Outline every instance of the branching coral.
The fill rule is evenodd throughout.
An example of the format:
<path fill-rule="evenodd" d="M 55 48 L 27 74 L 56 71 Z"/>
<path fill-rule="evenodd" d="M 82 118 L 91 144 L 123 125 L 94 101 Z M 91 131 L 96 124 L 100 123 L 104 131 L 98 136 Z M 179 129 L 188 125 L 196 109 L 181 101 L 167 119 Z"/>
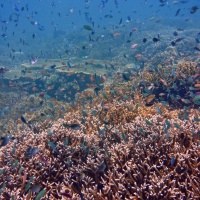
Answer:
<path fill-rule="evenodd" d="M 135 110 L 135 105 L 131 102 L 123 102 L 113 101 L 113 104 L 106 107 L 106 111 L 99 104 L 92 108 L 87 107 L 84 113 L 78 109 L 70 114 L 70 118 L 66 116 L 66 118 L 53 123 L 51 127 L 48 127 L 40 132 L 35 133 L 29 129 L 20 134 L 5 146 L 1 148 L 0 160 L 1 172 L 0 180 L 1 188 L 1 198 L 6 199 L 14 199 L 25 198 L 34 199 L 41 195 L 41 199 L 65 199 L 69 198 L 78 199 L 160 199 L 189 198 L 198 199 L 200 196 L 198 186 L 200 182 L 199 175 L 200 166 L 199 153 L 199 123 L 194 121 L 195 110 L 188 115 L 188 120 L 178 118 L 178 114 L 174 111 L 167 113 L 167 108 L 159 105 L 163 114 L 161 115 L 155 111 L 155 106 L 149 107 L 142 106 Z M 70 123 L 81 123 L 81 130 L 75 130 L 62 126 L 65 122 Z M 102 117 L 101 112 L 106 112 L 111 119 L 108 124 L 101 120 Z M 36 148 L 37 146 L 38 151 L 27 154 L 29 147 Z M 92 125 L 91 132 L 86 132 L 90 128 L 88 120 Z M 128 115 L 134 118 L 127 119 Z M 85 122 L 81 121 L 84 116 Z M 115 114 L 120 111 L 120 115 Z"/>

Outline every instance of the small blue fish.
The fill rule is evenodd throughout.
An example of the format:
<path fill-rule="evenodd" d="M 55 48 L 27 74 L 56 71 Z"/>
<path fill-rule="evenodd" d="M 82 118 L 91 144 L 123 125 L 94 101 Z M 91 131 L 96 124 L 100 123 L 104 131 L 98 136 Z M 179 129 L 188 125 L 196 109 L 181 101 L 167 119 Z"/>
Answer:
<path fill-rule="evenodd" d="M 2 141 L 1 146 L 6 146 L 9 142 L 9 136 L 6 136 L 1 138 Z"/>
<path fill-rule="evenodd" d="M 164 123 L 165 132 L 167 132 L 167 131 L 171 126 L 170 122 L 166 119 Z"/>
<path fill-rule="evenodd" d="M 63 126 L 66 128 L 70 128 L 74 130 L 79 130 L 81 128 L 80 124 L 75 124 L 77 123 L 71 124 L 63 123 Z"/>
<path fill-rule="evenodd" d="M 98 172 L 103 173 L 105 171 L 106 167 L 106 165 L 104 161 L 103 163 L 101 163 L 98 169 Z"/>
<path fill-rule="evenodd" d="M 192 83 L 194 83 L 194 79 L 195 78 L 189 77 L 188 81 Z"/>
<path fill-rule="evenodd" d="M 54 142 L 51 141 L 47 144 L 54 150 L 56 147 L 56 146 Z"/>
<path fill-rule="evenodd" d="M 145 121 L 147 125 L 152 126 L 152 123 L 148 120 L 146 119 Z"/>
<path fill-rule="evenodd" d="M 46 194 L 46 190 L 44 188 L 43 191 L 42 189 L 36 197 L 35 200 L 39 200 Z"/>
<path fill-rule="evenodd" d="M 96 110 L 92 110 L 91 114 L 94 116 L 98 115 L 97 114 L 97 111 Z"/>
<path fill-rule="evenodd" d="M 162 110 L 161 112 L 160 108 L 156 107 L 156 112 L 157 110 L 158 114 L 162 115 Z"/>
<path fill-rule="evenodd" d="M 116 7 L 118 7 L 118 1 L 117 0 L 113 1 L 115 2 Z"/>
<path fill-rule="evenodd" d="M 180 129 L 182 128 L 179 126 L 180 125 L 175 122 L 174 125 L 175 128 Z"/>
<path fill-rule="evenodd" d="M 99 6 L 99 7 L 104 8 L 105 8 L 105 3 L 107 2 L 102 0 L 100 5 Z"/>
<path fill-rule="evenodd" d="M 14 10 L 18 12 L 20 11 L 16 3 L 13 5 Z"/>
<path fill-rule="evenodd" d="M 171 72 L 172 74 L 172 76 L 176 77 L 177 76 L 175 70 L 173 68 Z"/>
<path fill-rule="evenodd" d="M 38 28 L 40 31 L 44 31 L 45 29 L 43 25 L 38 24 Z"/>
<path fill-rule="evenodd" d="M 1 176 L 4 172 L 4 170 L 2 169 L 0 169 L 0 174 Z"/>
<path fill-rule="evenodd" d="M 103 135 L 105 133 L 105 129 L 99 129 L 98 133 L 99 131 L 99 135 Z"/>
<path fill-rule="evenodd" d="M 125 143 L 126 141 L 127 143 L 128 139 L 125 135 L 126 134 L 122 133 L 122 139 L 123 139 Z"/>
<path fill-rule="evenodd" d="M 28 159 L 29 157 L 29 159 L 37 154 L 39 151 L 38 147 L 32 147 L 30 145 L 25 154 Z"/>
<path fill-rule="evenodd" d="M 171 166 L 172 168 L 175 164 L 175 158 L 176 157 L 172 156 L 171 161 Z"/>
<path fill-rule="evenodd" d="M 72 68 L 72 66 L 68 60 L 67 65 L 69 68 Z"/>
<path fill-rule="evenodd" d="M 147 88 L 145 88 L 144 90 L 146 94 L 147 92 L 147 95 L 151 94 L 153 92 Z"/>
<path fill-rule="evenodd" d="M 52 141 L 51 140 L 48 144 L 52 149 L 55 154 L 59 154 L 59 150 L 57 149 L 55 143 Z"/>
<path fill-rule="evenodd" d="M 139 128 L 139 132 L 144 134 L 144 130 L 141 128 Z"/>
<path fill-rule="evenodd" d="M 138 105 L 137 103 L 134 110 L 137 111 L 139 107 L 139 103 Z"/>
<path fill-rule="evenodd" d="M 132 20 L 130 16 L 129 15 L 127 18 L 127 22 L 133 21 Z"/>
<path fill-rule="evenodd" d="M 194 121 L 196 122 L 200 122 L 200 118 L 198 116 L 194 116 Z"/>
<path fill-rule="evenodd" d="M 64 146 L 68 146 L 69 145 L 69 141 L 68 138 L 65 138 L 63 142 Z"/>
<path fill-rule="evenodd" d="M 36 185 L 35 185 L 31 187 L 31 191 L 36 192 L 34 193 L 39 193 L 40 189 L 41 190 L 40 186 Z"/>
<path fill-rule="evenodd" d="M 165 108 L 167 104 L 167 102 L 165 101 L 161 101 L 161 103 Z"/>
<path fill-rule="evenodd" d="M 25 193 L 30 189 L 31 185 L 31 184 L 32 183 L 28 182 L 25 187 Z"/>

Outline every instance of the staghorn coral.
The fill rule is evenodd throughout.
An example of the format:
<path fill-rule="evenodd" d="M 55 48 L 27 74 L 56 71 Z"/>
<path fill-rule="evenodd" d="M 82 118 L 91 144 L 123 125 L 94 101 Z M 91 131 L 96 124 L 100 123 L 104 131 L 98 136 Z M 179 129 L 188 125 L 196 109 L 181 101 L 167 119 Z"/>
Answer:
<path fill-rule="evenodd" d="M 200 182 L 199 175 L 200 166 L 199 153 L 199 122 L 195 121 L 193 117 L 198 116 L 198 111 L 192 109 L 188 116 L 188 120 L 183 119 L 179 119 L 178 115 L 184 113 L 184 110 L 176 111 L 172 111 L 160 104 L 148 107 L 141 103 L 137 109 L 133 101 L 112 101 L 112 104 L 106 105 L 102 105 L 96 100 L 94 105 L 86 104 L 83 111 L 81 106 L 70 109 L 64 120 L 63 118 L 51 124 L 51 127 L 44 125 L 42 129 L 36 133 L 29 129 L 17 134 L 14 140 L 10 140 L 8 144 L 0 148 L 0 183 L 1 187 L 0 194 L 2 199 L 17 199 L 21 198 L 36 199 L 38 195 L 42 195 L 41 199 L 66 199 L 70 198 L 75 199 L 169 199 L 186 198 L 199 199 L 200 193 L 198 186 Z M 66 129 L 62 124 L 66 122 L 70 124 L 75 123 L 81 124 L 81 130 Z M 110 118 L 109 124 L 102 121 L 102 112 L 105 112 Z M 27 153 L 30 146 L 39 148 L 37 152 L 33 155 Z M 155 110 L 156 106 L 161 109 L 162 115 L 158 114 Z M 131 119 L 127 117 L 134 117 Z"/>

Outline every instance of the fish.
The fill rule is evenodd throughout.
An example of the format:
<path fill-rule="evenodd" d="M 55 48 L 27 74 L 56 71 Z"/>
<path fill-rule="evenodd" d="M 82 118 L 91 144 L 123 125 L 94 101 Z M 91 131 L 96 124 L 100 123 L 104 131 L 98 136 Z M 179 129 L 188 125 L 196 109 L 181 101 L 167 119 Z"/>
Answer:
<path fill-rule="evenodd" d="M 193 14 L 200 8 L 196 5 L 194 6 L 190 9 L 190 13 Z"/>
<path fill-rule="evenodd" d="M 182 28 L 177 28 L 177 31 L 184 31 L 184 29 Z"/>
<path fill-rule="evenodd" d="M 83 27 L 84 29 L 89 31 L 93 31 L 92 27 L 88 25 L 84 25 Z"/>
<path fill-rule="evenodd" d="M 20 118 L 21 120 L 24 124 L 28 124 L 27 125 L 31 130 L 32 128 L 32 127 L 29 120 L 28 122 L 23 116 L 22 114 Z"/>
<path fill-rule="evenodd" d="M 105 162 L 104 162 L 100 164 L 97 171 L 101 173 L 103 173 L 105 171 L 106 167 L 106 166 Z"/>
<path fill-rule="evenodd" d="M 6 23 L 6 24 L 10 22 L 6 20 L 1 20 L 2 23 Z"/>
<path fill-rule="evenodd" d="M 7 72 L 10 70 L 4 67 L 0 67 L 0 74 L 3 75 Z"/>
<path fill-rule="evenodd" d="M 2 142 L 0 146 L 3 147 L 1 146 L 5 146 L 9 143 L 10 139 L 8 135 L 4 136 L 6 137 L 1 137 Z"/>
<path fill-rule="evenodd" d="M 33 147 L 29 146 L 25 154 L 26 158 L 30 158 L 29 159 L 37 154 L 39 151 L 38 147 Z"/>
<path fill-rule="evenodd" d="M 75 124 L 77 123 L 71 124 L 63 123 L 63 126 L 66 128 L 70 128 L 74 130 L 79 130 L 81 128 L 80 124 Z"/>
<path fill-rule="evenodd" d="M 117 6 L 118 8 L 118 1 L 116 0 L 114 0 L 116 8 Z"/>
<path fill-rule="evenodd" d="M 21 117 L 21 121 L 26 124 L 28 124 L 27 120 L 23 117 L 23 114 Z"/>
<path fill-rule="evenodd" d="M 154 42 L 156 42 L 160 41 L 160 39 L 155 37 L 151 40 Z"/>
<path fill-rule="evenodd" d="M 43 25 L 38 24 L 38 28 L 40 31 L 44 31 L 45 29 Z"/>
<path fill-rule="evenodd" d="M 113 36 L 116 37 L 120 36 L 121 34 L 117 32 L 118 33 L 114 33 Z"/>
<path fill-rule="evenodd" d="M 171 127 L 171 126 L 170 122 L 166 119 L 165 118 L 164 127 L 166 131 Z"/>
<path fill-rule="evenodd" d="M 175 16 L 178 16 L 180 12 L 181 9 L 178 9 L 176 12 Z"/>
<path fill-rule="evenodd" d="M 167 84 L 166 80 L 160 78 L 161 83 L 165 86 L 167 87 L 168 86 L 168 82 Z"/>
<path fill-rule="evenodd" d="M 199 38 L 195 38 L 195 42 L 198 43 L 200 43 L 200 42 Z"/>
<path fill-rule="evenodd" d="M 143 43 L 146 43 L 147 42 L 147 38 L 143 38 Z"/>
<path fill-rule="evenodd" d="M 114 70 L 116 70 L 114 65 L 112 64 L 110 64 L 110 67 Z"/>
<path fill-rule="evenodd" d="M 72 66 L 69 61 L 65 64 L 67 64 L 67 67 L 72 68 Z"/>
<path fill-rule="evenodd" d="M 126 73 L 122 73 L 122 76 L 123 80 L 128 81 L 130 81 L 130 78 L 128 74 Z"/>
<path fill-rule="evenodd" d="M 177 1 L 173 1 L 172 4 L 175 5 L 180 3 Z"/>
<path fill-rule="evenodd" d="M 4 38 L 7 38 L 8 37 L 7 34 L 3 33 L 1 36 Z"/>
<path fill-rule="evenodd" d="M 128 139 L 124 133 L 122 133 L 122 138 L 124 142 L 128 142 Z"/>
<path fill-rule="evenodd" d="M 59 150 L 56 148 L 56 144 L 52 141 L 51 140 L 48 144 L 52 149 L 55 154 L 59 154 Z"/>
<path fill-rule="evenodd" d="M 200 103 L 200 95 L 196 96 L 195 96 L 193 100 L 194 104 L 198 105 L 199 107 Z"/>
<path fill-rule="evenodd" d="M 122 23 L 122 17 L 119 22 L 119 25 L 123 24 Z"/>
<path fill-rule="evenodd" d="M 156 110 L 158 114 L 162 115 L 162 112 L 160 108 L 156 107 Z"/>
<path fill-rule="evenodd" d="M 132 49 L 135 49 L 138 45 L 139 44 L 133 44 L 133 46 L 132 44 L 130 48 Z"/>
<path fill-rule="evenodd" d="M 94 91 L 98 97 L 99 91 L 103 89 L 102 86 L 98 86 L 94 88 Z"/>
<path fill-rule="evenodd" d="M 172 168 L 175 164 L 175 157 L 173 155 L 170 162 Z"/>
<path fill-rule="evenodd" d="M 145 121 L 148 126 L 152 126 L 153 125 L 150 121 L 146 119 Z"/>
<path fill-rule="evenodd" d="M 179 124 L 175 122 L 174 125 L 175 128 L 180 129 L 181 129 L 180 125 Z"/>
<path fill-rule="evenodd" d="M 16 3 L 13 5 L 14 10 L 18 12 L 20 11 Z"/>
<path fill-rule="evenodd" d="M 172 41 L 171 44 L 173 46 L 177 45 L 176 44 L 175 41 Z"/>
<path fill-rule="evenodd" d="M 200 48 L 198 47 L 194 47 L 195 50 L 200 51 Z"/>
<path fill-rule="evenodd" d="M 128 15 L 126 22 L 128 22 L 132 21 L 131 17 L 129 16 Z"/>
<path fill-rule="evenodd" d="M 153 104 L 155 100 L 155 95 L 154 94 L 150 94 L 151 92 L 150 90 L 148 93 L 145 93 L 145 94 L 147 97 L 146 97 L 145 102 L 146 102 L 146 105 L 150 105 Z M 150 94 L 150 95 L 149 94 Z"/>
<path fill-rule="evenodd" d="M 181 102 L 187 105 L 193 103 L 188 99 L 181 98 Z"/>
<path fill-rule="evenodd" d="M 104 135 L 105 131 L 105 129 L 102 129 L 98 128 L 98 131 L 99 135 Z"/>
<path fill-rule="evenodd" d="M 184 38 L 185 37 L 179 37 L 181 38 L 177 38 L 175 41 L 175 43 L 182 41 Z"/>
<path fill-rule="evenodd" d="M 33 185 L 30 190 L 33 192 L 38 193 L 39 193 L 40 189 L 41 190 L 40 186 L 36 185 Z"/>
<path fill-rule="evenodd" d="M 46 190 L 44 189 L 42 190 L 41 190 L 37 196 L 36 195 L 35 200 L 39 200 L 46 194 Z"/>
<path fill-rule="evenodd" d="M 173 34 L 173 36 L 178 36 L 178 32 L 174 31 Z"/>
<path fill-rule="evenodd" d="M 56 64 L 54 64 L 49 67 L 51 69 L 55 69 L 56 68 Z"/>

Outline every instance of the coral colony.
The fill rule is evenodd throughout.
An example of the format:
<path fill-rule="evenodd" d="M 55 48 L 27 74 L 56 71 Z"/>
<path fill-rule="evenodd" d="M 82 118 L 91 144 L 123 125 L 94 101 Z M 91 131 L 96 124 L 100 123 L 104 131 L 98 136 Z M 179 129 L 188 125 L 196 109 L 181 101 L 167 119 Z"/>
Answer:
<path fill-rule="evenodd" d="M 2 137 L 0 152 L 0 199 L 11 199 L 15 200 L 24 199 L 69 199 L 96 200 L 131 199 L 135 200 L 154 199 L 200 199 L 200 135 L 199 112 L 200 99 L 199 92 L 200 87 L 199 64 L 184 62 L 175 66 L 162 68 L 161 66 L 155 71 L 147 68 L 136 76 L 132 72 L 121 74 L 121 83 L 117 74 L 113 83 L 107 84 L 96 92 L 92 89 L 88 89 L 76 96 L 75 103 L 68 107 L 64 117 L 54 121 L 48 119 L 42 122 L 32 123 L 22 115 L 21 119 L 25 129 L 16 133 L 8 134 Z"/>

